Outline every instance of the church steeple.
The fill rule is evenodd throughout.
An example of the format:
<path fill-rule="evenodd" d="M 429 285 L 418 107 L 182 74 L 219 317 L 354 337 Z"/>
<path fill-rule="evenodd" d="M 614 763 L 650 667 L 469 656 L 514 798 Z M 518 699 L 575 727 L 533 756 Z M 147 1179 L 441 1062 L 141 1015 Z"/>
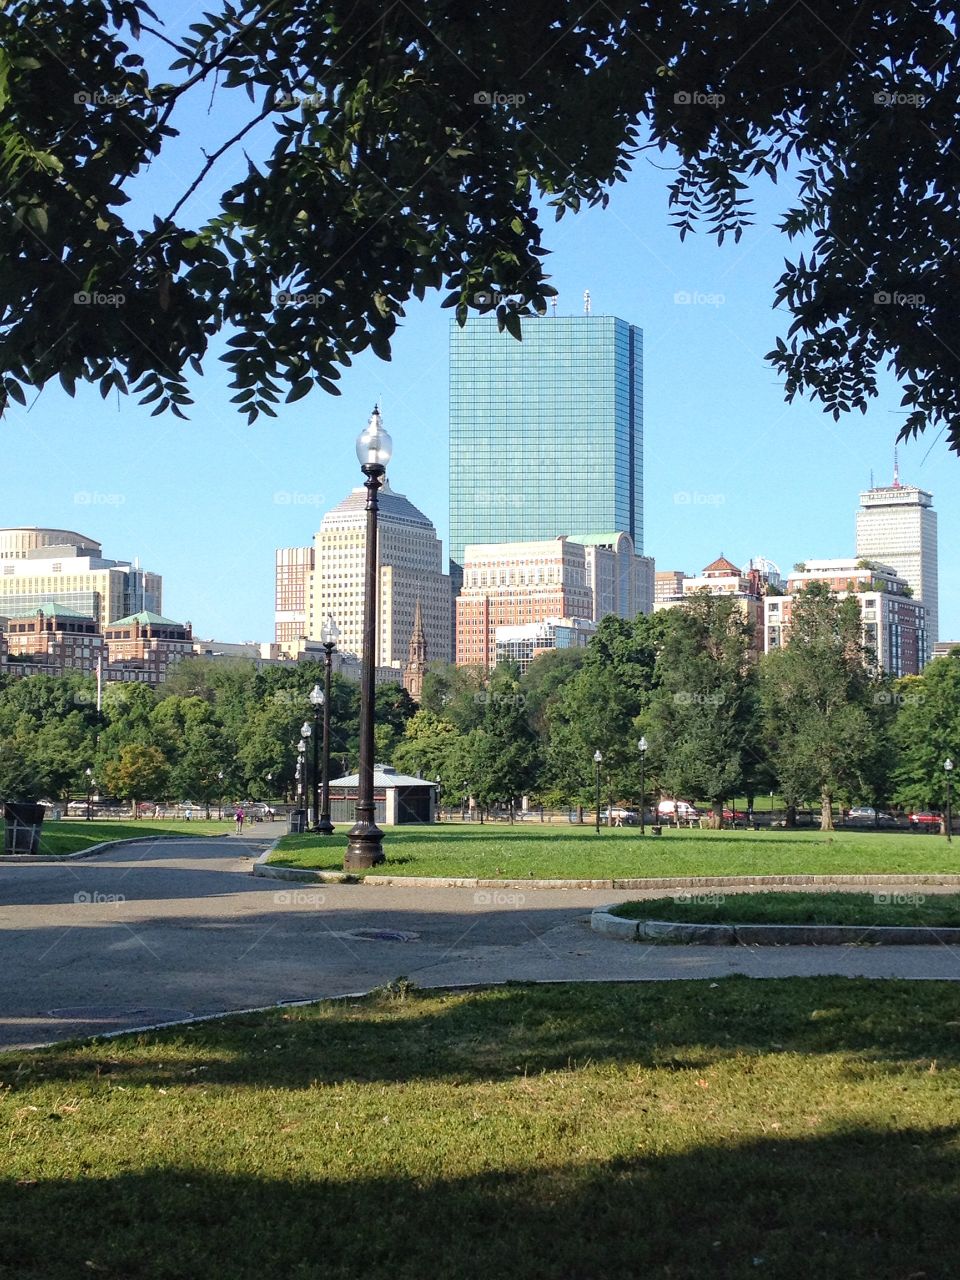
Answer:
<path fill-rule="evenodd" d="M 423 680 L 427 661 L 427 647 L 422 615 L 421 599 L 418 594 L 415 609 L 413 625 L 408 651 L 407 663 L 404 669 L 403 684 L 414 700 L 419 702 L 422 695 Z"/>

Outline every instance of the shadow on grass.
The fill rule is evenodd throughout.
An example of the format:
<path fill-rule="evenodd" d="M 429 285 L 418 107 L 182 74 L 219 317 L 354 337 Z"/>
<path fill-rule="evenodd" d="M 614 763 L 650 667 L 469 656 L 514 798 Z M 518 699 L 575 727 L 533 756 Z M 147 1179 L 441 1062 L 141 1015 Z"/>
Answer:
<path fill-rule="evenodd" d="M 944 1069 L 960 1064 L 960 1036 L 954 1014 L 957 988 L 954 983 L 834 978 L 755 979 L 733 976 L 713 985 L 691 979 L 661 983 L 510 985 L 466 992 L 406 991 L 404 980 L 365 998 L 248 1014 L 130 1037 L 5 1054 L 0 1061 L 0 1086 L 56 1080 L 68 1085 L 108 1076 L 114 1085 L 163 1087 L 197 1083 L 198 1069 L 206 1086 L 251 1087 L 287 1090 L 323 1085 L 443 1081 L 467 1084 L 563 1070 L 584 1063 L 701 1072 L 715 1062 L 764 1054 L 850 1055 L 849 1074 L 935 1062 Z"/>
<path fill-rule="evenodd" d="M 238 1280 L 424 1280 L 481 1280 L 537 1277 L 546 1280 L 593 1280 L 616 1275 L 662 1280 L 826 1277 L 850 1280 L 953 1280 L 960 1268 L 955 1212 L 959 1169 L 956 1125 L 882 1132 L 866 1126 L 804 1139 L 725 1140 L 659 1154 L 635 1141 L 622 1142 L 615 1158 L 571 1159 L 516 1171 L 515 1160 L 496 1150 L 490 1172 L 460 1174 L 461 1161 L 427 1160 L 413 1141 L 398 1139 L 389 1155 L 390 1171 L 361 1171 L 345 1180 L 330 1177 L 323 1166 L 323 1138 L 286 1171 L 272 1141 L 267 1172 L 257 1153 L 232 1145 L 217 1170 L 188 1150 L 171 1151 L 168 1165 L 103 1176 L 94 1169 L 19 1185 L 0 1183 L 0 1273 L 24 1280 L 71 1280 L 88 1275 L 141 1280 L 212 1276 Z M 322 1118 L 306 1115 L 305 1124 L 321 1131 Z"/>

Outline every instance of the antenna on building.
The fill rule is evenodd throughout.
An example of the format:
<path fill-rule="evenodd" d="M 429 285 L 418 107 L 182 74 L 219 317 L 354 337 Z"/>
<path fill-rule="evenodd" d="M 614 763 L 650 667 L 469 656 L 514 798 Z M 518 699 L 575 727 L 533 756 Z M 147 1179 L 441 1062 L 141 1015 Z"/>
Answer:
<path fill-rule="evenodd" d="M 558 295 L 555 294 L 551 300 L 551 305 L 554 319 L 557 315 L 558 299 Z"/>
<path fill-rule="evenodd" d="M 589 289 L 586 289 L 583 294 L 584 308 L 584 314 L 589 315 L 591 312 L 591 298 Z"/>
<path fill-rule="evenodd" d="M 875 488 L 874 482 L 874 476 L 873 467 L 870 470 L 870 478 L 869 487 L 871 491 Z"/>
<path fill-rule="evenodd" d="M 894 463 L 893 486 L 895 488 L 901 487 L 900 484 L 899 472 L 898 453 L 896 444 L 894 447 Z"/>

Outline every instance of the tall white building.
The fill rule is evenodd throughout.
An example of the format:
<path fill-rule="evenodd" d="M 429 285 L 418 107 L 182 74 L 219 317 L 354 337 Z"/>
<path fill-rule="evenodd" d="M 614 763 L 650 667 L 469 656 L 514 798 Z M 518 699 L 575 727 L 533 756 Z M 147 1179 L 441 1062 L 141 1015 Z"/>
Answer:
<path fill-rule="evenodd" d="M 937 516 L 932 507 L 932 494 L 911 485 L 901 485 L 896 472 L 893 485 L 873 488 L 860 494 L 861 505 L 856 519 L 856 555 L 858 559 L 875 560 L 893 568 L 909 585 L 915 599 L 922 601 L 926 611 L 926 647 L 925 660 L 929 660 L 938 637 L 938 569 Z"/>
<path fill-rule="evenodd" d="M 68 530 L 33 527 L 0 528 L 0 611 L 6 614 L 35 612 L 38 607 L 57 604 L 93 619 L 100 628 L 134 613 L 144 611 L 160 614 L 162 610 L 162 581 L 161 576 L 142 569 L 137 561 L 107 559 L 103 557 L 101 544 L 83 534 Z"/>
<path fill-rule="evenodd" d="M 451 608 L 449 575 L 442 573 L 442 548 L 433 523 L 404 496 L 395 492 L 385 483 L 379 494 L 378 547 L 379 574 L 377 667 L 402 669 L 407 661 L 419 600 L 428 661 L 451 659 Z M 366 489 L 360 486 L 323 517 L 314 541 L 314 565 L 307 573 L 306 608 L 306 636 L 319 639 L 325 617 L 332 616 L 340 630 L 338 649 L 361 657 L 366 539 Z"/>

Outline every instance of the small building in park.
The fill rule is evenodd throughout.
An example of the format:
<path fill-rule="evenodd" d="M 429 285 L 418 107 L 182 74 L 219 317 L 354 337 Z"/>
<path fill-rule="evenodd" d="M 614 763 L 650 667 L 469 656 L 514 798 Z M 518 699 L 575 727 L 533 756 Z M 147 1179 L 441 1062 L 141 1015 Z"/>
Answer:
<path fill-rule="evenodd" d="M 433 823 L 437 820 L 437 787 L 435 782 L 398 773 L 392 766 L 376 764 L 373 771 L 374 819 L 378 826 Z M 355 774 L 329 781 L 331 818 L 336 825 L 353 824 L 358 795 L 359 775 Z"/>

